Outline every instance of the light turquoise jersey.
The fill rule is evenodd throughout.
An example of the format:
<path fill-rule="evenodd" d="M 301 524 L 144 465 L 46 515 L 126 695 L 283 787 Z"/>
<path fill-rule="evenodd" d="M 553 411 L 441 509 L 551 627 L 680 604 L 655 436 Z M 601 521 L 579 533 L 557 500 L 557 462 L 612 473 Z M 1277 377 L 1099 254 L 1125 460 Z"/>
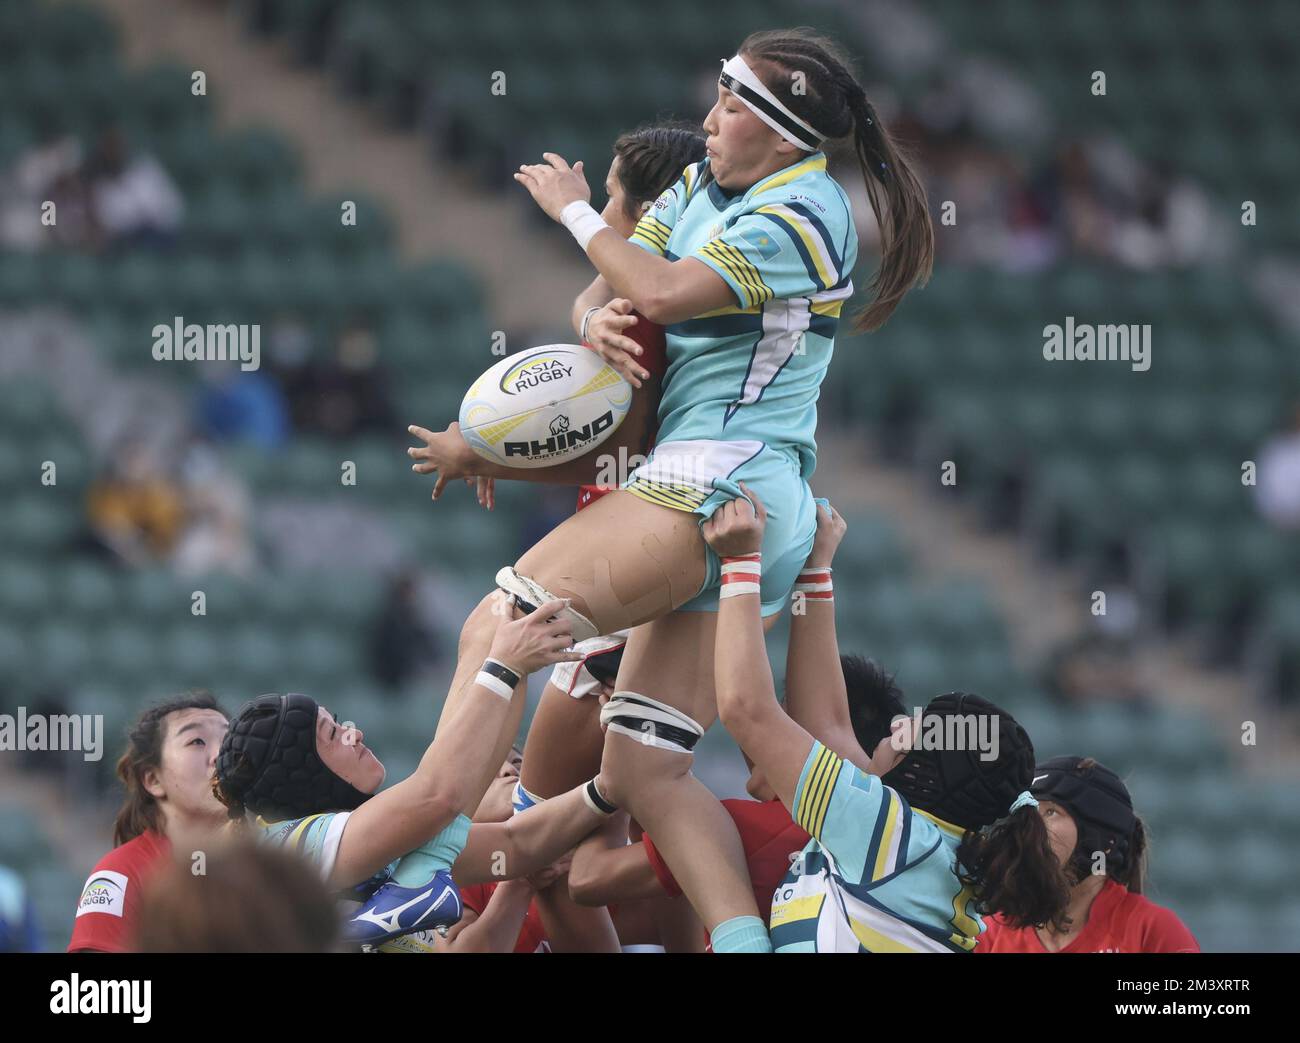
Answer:
<path fill-rule="evenodd" d="M 640 220 L 630 242 L 672 261 L 693 256 L 725 279 L 735 295 L 736 304 L 666 327 L 667 367 L 659 411 L 658 443 L 695 440 L 755 441 L 796 453 L 803 478 L 815 470 L 817 399 L 828 366 L 843 303 L 854 293 L 850 275 L 857 258 L 857 235 L 845 191 L 827 174 L 825 153 L 818 152 L 740 192 L 728 193 L 712 180 L 707 159 L 689 167 Z"/>
<path fill-rule="evenodd" d="M 775 893 L 770 922 L 773 946 L 776 952 L 969 952 L 984 928 L 971 894 L 955 875 L 956 852 L 964 831 L 912 808 L 901 795 L 815 741 L 798 782 L 795 797 L 795 821 L 813 837 Z"/>

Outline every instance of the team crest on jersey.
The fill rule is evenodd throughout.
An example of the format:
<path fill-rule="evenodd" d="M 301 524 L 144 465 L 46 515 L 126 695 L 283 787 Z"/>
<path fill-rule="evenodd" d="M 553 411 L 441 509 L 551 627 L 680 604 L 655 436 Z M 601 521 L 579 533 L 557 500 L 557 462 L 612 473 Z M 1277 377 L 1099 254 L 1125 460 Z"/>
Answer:
<path fill-rule="evenodd" d="M 782 246 L 776 238 L 764 231 L 754 230 L 742 235 L 742 241 L 760 257 L 764 260 L 769 260 L 781 252 Z"/>
<path fill-rule="evenodd" d="M 101 870 L 91 875 L 82 891 L 76 913 L 77 917 L 89 913 L 103 913 L 120 917 L 124 916 L 124 901 L 128 878 L 123 874 L 115 871 Z"/>

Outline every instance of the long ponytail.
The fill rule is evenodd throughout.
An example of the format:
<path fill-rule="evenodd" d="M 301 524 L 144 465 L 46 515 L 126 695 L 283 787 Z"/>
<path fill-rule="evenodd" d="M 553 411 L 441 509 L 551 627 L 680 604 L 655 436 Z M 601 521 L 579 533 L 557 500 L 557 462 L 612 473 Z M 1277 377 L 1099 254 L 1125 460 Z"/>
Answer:
<path fill-rule="evenodd" d="M 806 28 L 759 31 L 749 36 L 738 49 L 767 87 L 795 113 L 833 139 L 852 138 L 852 145 L 881 234 L 881 261 L 871 283 L 872 300 L 853 315 L 853 330 L 860 333 L 882 327 L 908 290 L 926 283 L 933 269 L 934 237 L 926 192 L 915 169 L 913 159 L 884 126 L 838 45 Z M 790 87 L 792 73 L 801 73 L 804 90 L 796 94 Z M 782 76 L 762 64 L 779 67 Z"/>
<path fill-rule="evenodd" d="M 972 890 L 981 913 L 1000 913 L 1011 928 L 1050 924 L 1063 930 L 1070 892 L 1070 881 L 1052 849 L 1046 825 L 1035 807 L 1025 806 L 985 830 L 968 830 L 957 851 L 958 875 L 963 884 Z"/>

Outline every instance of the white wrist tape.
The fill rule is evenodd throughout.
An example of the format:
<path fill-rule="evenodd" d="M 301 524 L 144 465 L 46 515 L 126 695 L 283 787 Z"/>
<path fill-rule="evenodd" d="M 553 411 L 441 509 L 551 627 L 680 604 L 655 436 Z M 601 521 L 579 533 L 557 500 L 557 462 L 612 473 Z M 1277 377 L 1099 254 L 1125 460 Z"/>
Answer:
<path fill-rule="evenodd" d="M 483 666 L 476 675 L 475 683 L 490 690 L 507 701 L 512 699 L 515 687 L 519 683 L 520 677 L 516 672 L 495 660 L 489 658 L 484 661 Z"/>
<path fill-rule="evenodd" d="M 599 214 L 586 201 L 576 200 L 566 205 L 561 212 L 560 221 L 570 232 L 584 251 L 595 234 L 601 230 L 610 227 Z"/>
<path fill-rule="evenodd" d="M 719 597 L 726 598 L 749 594 L 759 594 L 761 581 L 761 554 L 757 552 L 751 554 L 724 558 L 721 568 L 721 581 Z"/>
<path fill-rule="evenodd" d="M 606 800 L 600 792 L 595 780 L 593 779 L 583 786 L 583 798 L 588 807 L 595 813 L 605 816 L 613 815 L 619 808 Z"/>

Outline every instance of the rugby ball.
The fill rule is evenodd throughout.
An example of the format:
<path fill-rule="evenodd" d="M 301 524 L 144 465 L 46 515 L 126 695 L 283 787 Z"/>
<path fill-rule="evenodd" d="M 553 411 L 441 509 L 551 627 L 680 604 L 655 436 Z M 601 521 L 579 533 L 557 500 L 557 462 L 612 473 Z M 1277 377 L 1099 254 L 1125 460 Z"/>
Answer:
<path fill-rule="evenodd" d="M 508 355 L 477 379 L 465 394 L 459 414 L 460 431 L 470 446 L 482 457 L 509 467 L 542 468 L 582 455 L 614 434 L 626 415 L 632 398 L 632 386 L 595 351 L 579 345 L 551 344 Z"/>

